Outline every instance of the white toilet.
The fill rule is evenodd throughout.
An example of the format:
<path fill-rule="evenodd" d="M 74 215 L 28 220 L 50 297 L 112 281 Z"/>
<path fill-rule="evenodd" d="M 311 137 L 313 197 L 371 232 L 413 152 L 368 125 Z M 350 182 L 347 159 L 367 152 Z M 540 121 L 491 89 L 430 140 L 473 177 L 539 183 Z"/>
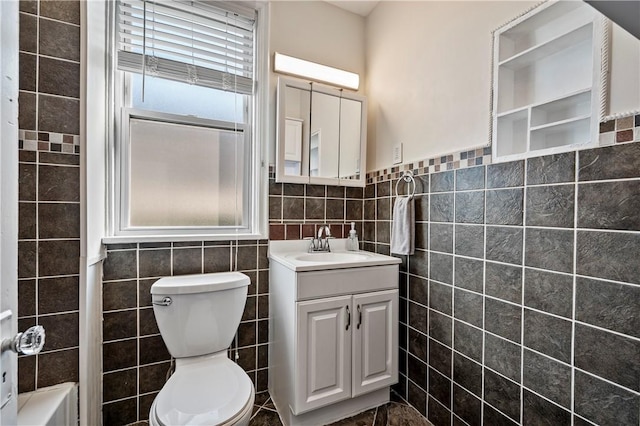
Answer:
<path fill-rule="evenodd" d="M 255 395 L 254 386 L 244 370 L 228 358 L 227 353 L 243 314 L 250 279 L 244 274 L 237 272 L 220 273 L 165 277 L 154 283 L 151 290 L 154 313 L 163 339 L 170 353 L 176 360 L 175 371 L 154 400 L 149 415 L 149 423 L 153 426 L 199 425 L 247 425 L 251 416 Z"/>

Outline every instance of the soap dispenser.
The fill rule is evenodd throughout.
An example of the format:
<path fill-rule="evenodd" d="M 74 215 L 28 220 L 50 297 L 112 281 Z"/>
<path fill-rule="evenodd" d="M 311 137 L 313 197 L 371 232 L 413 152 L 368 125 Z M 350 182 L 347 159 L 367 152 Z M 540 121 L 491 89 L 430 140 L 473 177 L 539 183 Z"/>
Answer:
<path fill-rule="evenodd" d="M 347 242 L 347 250 L 352 251 L 358 251 L 359 249 L 358 237 L 355 228 L 355 222 L 351 222 L 351 229 L 349 232 L 349 234 Z"/>

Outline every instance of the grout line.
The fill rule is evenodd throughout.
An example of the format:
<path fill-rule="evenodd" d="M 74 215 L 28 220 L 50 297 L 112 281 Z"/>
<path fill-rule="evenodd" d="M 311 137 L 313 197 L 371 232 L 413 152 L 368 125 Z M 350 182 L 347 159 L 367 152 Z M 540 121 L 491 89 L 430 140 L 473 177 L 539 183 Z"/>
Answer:
<path fill-rule="evenodd" d="M 485 355 L 486 335 L 484 331 L 485 329 L 486 315 L 485 310 L 486 294 L 486 281 L 487 267 L 486 269 L 487 261 L 486 257 L 487 247 L 487 228 L 486 223 L 482 225 L 483 227 L 483 251 L 482 255 L 483 263 L 483 276 L 482 291 L 483 295 L 482 300 L 482 320 L 481 337 L 482 337 L 481 358 L 481 424 L 484 424 L 485 418 L 485 371 L 486 367 L 485 360 Z M 485 191 L 487 190 L 488 184 L 488 167 L 485 167 L 483 178 Z M 485 193 L 484 201 L 485 217 L 484 222 L 486 222 L 487 201 L 486 192 Z"/>
<path fill-rule="evenodd" d="M 451 426 L 454 426 L 454 418 L 453 414 L 454 408 L 454 368 L 455 352 L 453 349 L 455 338 L 455 322 L 453 319 L 455 311 L 455 299 L 454 295 L 455 273 L 456 270 L 455 265 L 455 258 L 452 254 L 451 261 L 452 266 L 451 285 L 451 338 L 450 345 L 452 349 L 450 357 L 451 366 L 450 367 L 450 376 L 451 388 L 450 392 L 451 422 Z M 456 191 L 453 198 L 453 204 L 454 220 L 451 225 L 452 239 L 452 253 L 455 252 L 456 241 L 455 232 L 456 198 L 457 190 L 457 178 L 458 172 L 453 172 L 453 186 Z M 483 192 L 484 203 L 486 204 L 486 196 L 484 196 L 485 192 Z M 483 217 L 486 213 L 486 205 L 484 208 Z M 430 237 L 429 240 L 429 246 L 431 249 L 430 242 Z"/>
<path fill-rule="evenodd" d="M 46 92 L 34 91 L 24 90 L 20 91 L 27 93 L 32 93 L 38 95 L 44 95 L 50 97 L 69 100 L 80 101 L 80 97 L 75 97 L 56 94 Z M 79 136 L 78 134 L 65 133 L 59 132 L 45 131 L 44 133 L 64 134 L 68 135 Z M 39 77 L 36 77 L 38 83 L 39 85 Z M 39 68 L 39 57 L 37 63 Z M 57 57 L 52 59 L 58 59 Z M 25 129 L 27 131 L 31 131 L 26 129 Z"/>
<path fill-rule="evenodd" d="M 518 343 L 520 347 L 520 395 L 520 414 L 519 412 L 520 421 L 523 421 L 524 405 L 524 367 L 525 335 L 524 319 L 525 317 L 525 275 L 524 266 L 526 263 L 526 239 L 528 232 L 527 228 L 523 227 L 521 267 L 521 283 L 520 290 L 521 294 L 520 303 L 520 311 L 521 315 L 520 320 L 520 342 Z M 527 170 L 529 163 L 529 159 L 525 159 L 523 169 L 524 167 L 524 177 L 523 175 L 524 186 L 522 194 L 522 220 L 523 226 L 526 222 L 527 212 L 527 196 L 529 191 L 527 186 L 528 176 Z"/>
<path fill-rule="evenodd" d="M 40 198 L 39 194 L 40 186 L 39 182 L 40 160 L 40 155 L 36 154 L 35 157 L 35 212 L 35 294 L 35 304 L 36 324 L 38 324 L 40 316 L 39 307 L 40 268 L 39 259 L 40 238 L 39 206 Z M 40 354 L 36 354 L 35 365 L 35 378 L 34 383 L 35 389 L 39 388 L 38 384 L 39 380 L 40 360 Z M 38 74 L 39 61 L 36 56 L 36 91 L 38 88 Z M 38 126 L 38 98 L 36 95 L 36 130 Z M 37 20 L 36 31 L 37 35 L 39 32 L 39 20 Z M 38 2 L 37 5 L 39 15 L 40 2 Z M 39 42 L 37 42 L 37 51 L 39 51 Z M 37 40 L 39 40 L 39 36 L 37 36 Z"/>
<path fill-rule="evenodd" d="M 425 328 L 426 332 L 426 351 L 427 349 L 426 358 L 426 377 L 425 379 L 427 388 L 425 391 L 425 415 L 428 419 L 430 414 L 429 393 L 430 385 L 429 374 L 428 374 L 431 363 L 431 356 L 430 356 L 432 344 L 429 329 L 429 321 L 430 315 L 429 308 L 427 308 L 427 312 Z M 427 284 L 427 306 L 431 306 L 431 284 L 429 280 L 432 274 L 432 268 L 430 252 L 426 249 L 425 253 L 427 265 Z M 427 231 L 426 246 L 430 248 L 430 238 L 432 222 L 431 221 L 432 194 L 431 189 L 427 195 L 429 208 Z M 432 179 L 430 175 L 428 184 L 430 189 Z M 414 249 L 414 253 L 417 253 L 417 249 Z"/>
<path fill-rule="evenodd" d="M 574 366 L 574 370 L 586 375 L 590 376 L 598 380 L 602 381 L 619 389 L 621 389 L 638 397 L 640 397 L 640 391 L 634 390 L 619 384 L 603 377 L 597 375 L 593 373 L 578 367 Z"/>
<path fill-rule="evenodd" d="M 572 320 L 575 324 L 591 328 L 608 333 L 622 337 L 631 340 L 636 341 L 640 343 L 640 337 L 633 336 L 625 334 L 621 332 L 615 330 L 609 329 L 603 327 L 588 323 L 578 320 Z"/>
<path fill-rule="evenodd" d="M 578 183 L 580 166 L 579 161 L 580 157 L 576 151 L 574 159 L 574 165 L 575 169 L 574 176 L 574 204 L 573 243 L 573 255 L 572 270 L 573 274 L 572 281 L 572 302 L 571 325 L 571 346 L 570 363 L 571 367 L 570 388 L 570 410 L 572 418 L 572 424 L 574 423 L 573 416 L 575 413 L 575 358 L 576 318 L 577 282 L 577 277 L 578 237 L 578 232 L 579 210 Z"/>
<path fill-rule="evenodd" d="M 139 245 L 136 244 L 136 293 L 136 305 L 137 327 L 136 345 L 137 349 L 136 376 L 136 418 L 140 420 L 139 416 L 140 396 L 140 343 L 141 329 L 140 312 L 141 308 L 140 299 L 140 291 L 139 268 Z M 104 337 L 102 334 L 103 346 L 104 344 Z M 103 311 L 103 319 L 104 317 L 104 309 Z M 104 376 L 104 370 L 103 372 L 103 378 Z"/>

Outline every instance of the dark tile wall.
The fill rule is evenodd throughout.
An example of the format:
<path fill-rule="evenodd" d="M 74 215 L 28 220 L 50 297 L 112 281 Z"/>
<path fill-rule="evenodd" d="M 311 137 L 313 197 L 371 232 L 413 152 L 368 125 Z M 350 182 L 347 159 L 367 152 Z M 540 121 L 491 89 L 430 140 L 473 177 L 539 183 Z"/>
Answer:
<path fill-rule="evenodd" d="M 357 232 L 360 237 L 363 231 L 362 223 L 366 208 L 377 208 L 363 203 L 364 190 L 360 187 L 340 187 L 336 186 L 278 183 L 273 178 L 273 170 L 269 183 L 269 208 L 270 240 L 299 239 L 316 235 L 318 225 L 329 224 L 332 236 L 339 238 L 346 238 L 350 229 L 350 223 L 355 222 Z"/>
<path fill-rule="evenodd" d="M 638 425 L 640 421 L 640 170 L 640 144 L 632 143 L 418 176 L 416 203 L 416 253 L 403 259 L 401 270 L 400 343 L 400 381 L 395 389 L 435 425 L 582 424 Z M 363 248 L 388 254 L 390 217 L 395 181 L 386 180 L 365 187 Z"/>
<path fill-rule="evenodd" d="M 79 132 L 79 89 L 80 85 L 79 42 L 80 4 L 76 1 L 20 1 L 19 162 L 18 321 L 21 332 L 35 324 L 42 324 L 46 330 L 46 342 L 43 350 L 38 356 L 18 357 L 19 375 L 18 390 L 24 392 L 67 381 L 79 381 L 79 259 L 80 251 Z"/>
<path fill-rule="evenodd" d="M 171 362 L 171 358 L 159 332 L 151 304 L 150 288 L 155 281 L 163 276 L 230 271 L 236 269 L 248 275 L 251 281 L 243 317 L 237 333 L 238 363 L 250 376 L 258 393 L 267 390 L 269 294 L 267 247 L 267 240 L 254 241 L 236 241 L 115 244 L 108 245 L 108 255 L 104 265 L 103 296 L 103 425 L 122 425 L 148 419 L 149 410 L 154 398 L 165 383 Z M 230 351 L 229 357 L 235 360 L 235 351 Z"/>

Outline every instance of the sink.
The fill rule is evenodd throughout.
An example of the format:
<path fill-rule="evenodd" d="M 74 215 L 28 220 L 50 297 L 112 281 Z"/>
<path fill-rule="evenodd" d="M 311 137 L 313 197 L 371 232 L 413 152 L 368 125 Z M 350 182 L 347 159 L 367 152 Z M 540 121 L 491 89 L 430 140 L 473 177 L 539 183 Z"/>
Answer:
<path fill-rule="evenodd" d="M 269 255 L 270 261 L 276 262 L 295 272 L 310 271 L 331 270 L 389 265 L 394 265 L 401 262 L 400 258 L 366 251 L 347 251 L 347 239 L 331 239 L 331 252 L 308 252 L 309 242 L 305 240 L 295 240 L 269 241 Z"/>
<path fill-rule="evenodd" d="M 306 253 L 293 255 L 290 257 L 302 262 L 320 262 L 324 263 L 349 262 L 353 262 L 365 260 L 369 258 L 367 255 L 358 253 L 342 252 L 322 252 L 318 253 Z"/>

